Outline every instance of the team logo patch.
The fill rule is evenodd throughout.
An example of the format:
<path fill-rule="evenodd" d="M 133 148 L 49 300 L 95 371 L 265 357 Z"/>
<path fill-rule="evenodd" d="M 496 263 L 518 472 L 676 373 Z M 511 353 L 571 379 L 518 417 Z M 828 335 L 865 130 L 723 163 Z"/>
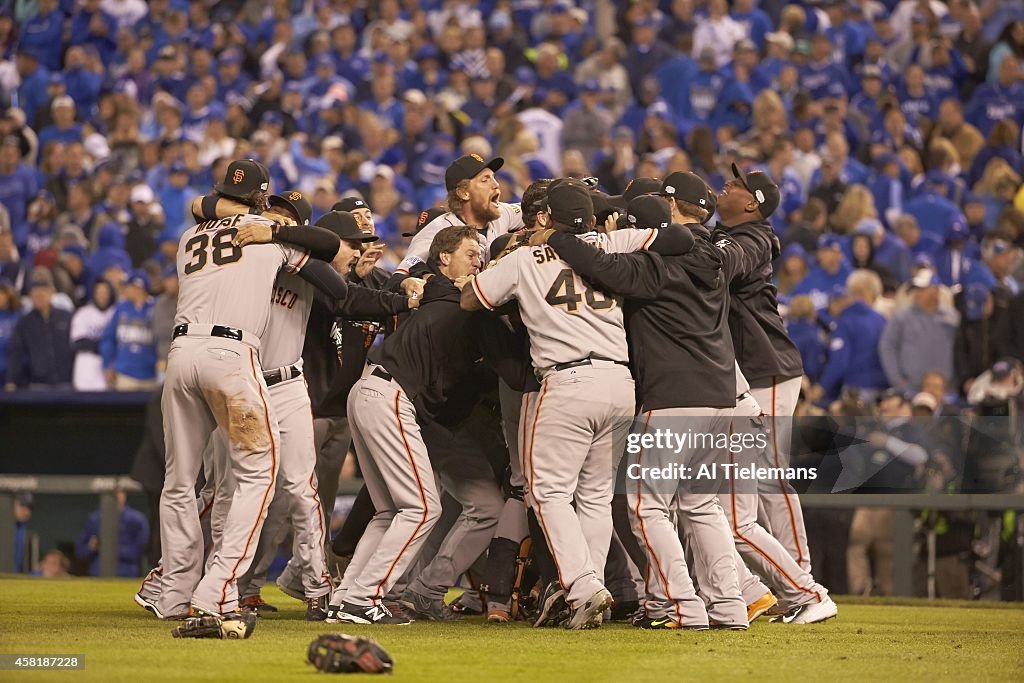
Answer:
<path fill-rule="evenodd" d="M 417 221 L 417 226 L 422 227 L 426 223 L 428 216 L 428 211 L 422 211 Z"/>
<path fill-rule="evenodd" d="M 244 170 L 240 169 L 236 169 L 233 174 L 233 183 L 238 184 L 242 182 L 245 176 Z"/>
<path fill-rule="evenodd" d="M 676 190 L 675 190 L 674 186 L 666 186 L 664 189 L 664 194 L 673 195 L 675 194 Z"/>
<path fill-rule="evenodd" d="M 482 157 L 474 153 L 469 155 L 476 160 L 481 163 L 485 162 L 484 161 Z"/>
<path fill-rule="evenodd" d="M 754 195 L 758 202 L 760 203 L 764 203 L 765 201 L 765 196 L 762 190 L 758 189 L 755 193 Z"/>
<path fill-rule="evenodd" d="M 297 192 L 293 192 L 288 195 L 288 199 L 291 201 L 297 201 L 302 199 L 303 197 L 302 193 Z"/>

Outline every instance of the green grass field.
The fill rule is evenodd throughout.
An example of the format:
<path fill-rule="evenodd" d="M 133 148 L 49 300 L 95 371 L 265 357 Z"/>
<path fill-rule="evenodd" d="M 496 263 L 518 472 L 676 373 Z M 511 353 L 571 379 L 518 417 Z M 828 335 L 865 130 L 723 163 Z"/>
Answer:
<path fill-rule="evenodd" d="M 946 602 L 934 607 L 921 601 L 840 600 L 840 618 L 821 625 L 785 626 L 758 621 L 749 632 L 647 632 L 616 624 L 585 632 L 533 629 L 520 625 L 487 625 L 478 618 L 455 624 L 415 623 L 408 627 L 336 626 L 304 622 L 302 604 L 268 588 L 263 596 L 282 610 L 261 619 L 252 637 L 247 641 L 177 640 L 169 636 L 172 624 L 158 621 L 131 602 L 137 581 L 76 579 L 51 581 L 0 577 L 0 653 L 86 654 L 85 671 L 16 672 L 0 671 L 0 681 L 233 681 L 278 681 L 309 680 L 314 670 L 304 661 L 307 644 L 319 633 L 343 630 L 376 638 L 396 659 L 394 681 L 480 681 L 492 683 L 526 679 L 532 683 L 552 681 L 643 681 L 756 679 L 813 681 L 1024 680 L 1024 610 L 1019 603 L 1013 606 Z"/>

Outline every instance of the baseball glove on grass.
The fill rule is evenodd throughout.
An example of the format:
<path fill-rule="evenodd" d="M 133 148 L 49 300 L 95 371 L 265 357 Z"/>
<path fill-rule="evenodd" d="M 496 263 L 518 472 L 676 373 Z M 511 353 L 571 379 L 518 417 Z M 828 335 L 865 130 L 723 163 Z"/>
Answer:
<path fill-rule="evenodd" d="M 310 643 L 308 651 L 308 660 L 318 671 L 328 673 L 390 673 L 393 669 L 393 661 L 386 651 L 375 642 L 367 638 L 341 634 L 324 634 Z"/>

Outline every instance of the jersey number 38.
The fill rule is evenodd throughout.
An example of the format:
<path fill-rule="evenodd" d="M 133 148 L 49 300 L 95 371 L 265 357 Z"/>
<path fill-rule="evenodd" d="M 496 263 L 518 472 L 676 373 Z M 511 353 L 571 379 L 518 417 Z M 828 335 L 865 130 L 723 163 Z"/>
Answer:
<path fill-rule="evenodd" d="M 184 274 L 190 274 L 200 271 L 207 265 L 209 256 L 212 251 L 212 261 L 217 266 L 225 265 L 239 261 L 242 257 L 242 248 L 232 244 L 233 239 L 237 233 L 237 228 L 229 228 L 215 233 L 212 238 L 206 233 L 199 233 L 192 237 L 185 245 L 185 250 L 190 253 L 192 258 L 184 267 Z"/>

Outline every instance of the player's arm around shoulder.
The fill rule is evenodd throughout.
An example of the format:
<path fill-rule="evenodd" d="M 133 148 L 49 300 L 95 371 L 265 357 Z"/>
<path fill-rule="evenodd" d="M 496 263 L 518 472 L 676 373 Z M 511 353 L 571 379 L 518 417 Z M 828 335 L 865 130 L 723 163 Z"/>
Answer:
<path fill-rule="evenodd" d="M 194 198 L 191 207 L 192 214 L 197 223 L 209 220 L 228 217 L 234 215 L 251 213 L 251 207 L 233 199 L 213 193 Z"/>
<path fill-rule="evenodd" d="M 766 235 L 754 234 L 743 231 L 732 232 L 716 231 L 713 237 L 715 245 L 721 250 L 723 261 L 723 267 L 730 281 L 738 277 L 749 275 L 760 270 L 766 262 L 771 261 L 771 239 Z"/>
<path fill-rule="evenodd" d="M 547 245 L 577 273 L 608 292 L 632 298 L 653 298 L 659 293 L 666 279 L 666 269 L 663 261 L 657 253 L 644 250 L 625 253 L 610 253 L 567 233 L 555 232 L 548 237 Z"/>

